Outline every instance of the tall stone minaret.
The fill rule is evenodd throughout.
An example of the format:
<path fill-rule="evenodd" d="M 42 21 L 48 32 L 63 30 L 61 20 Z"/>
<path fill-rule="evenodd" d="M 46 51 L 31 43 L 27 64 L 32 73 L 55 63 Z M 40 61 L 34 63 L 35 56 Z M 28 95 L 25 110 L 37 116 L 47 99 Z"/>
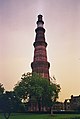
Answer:
<path fill-rule="evenodd" d="M 43 77 L 49 79 L 49 70 L 50 64 L 47 60 L 47 54 L 46 50 L 47 44 L 45 41 L 45 29 L 43 27 L 44 21 L 42 19 L 42 15 L 38 15 L 37 28 L 35 29 L 36 35 L 35 41 L 33 45 L 34 45 L 34 58 L 32 64 L 31 62 L 32 73 L 35 72 L 39 74 Z"/>

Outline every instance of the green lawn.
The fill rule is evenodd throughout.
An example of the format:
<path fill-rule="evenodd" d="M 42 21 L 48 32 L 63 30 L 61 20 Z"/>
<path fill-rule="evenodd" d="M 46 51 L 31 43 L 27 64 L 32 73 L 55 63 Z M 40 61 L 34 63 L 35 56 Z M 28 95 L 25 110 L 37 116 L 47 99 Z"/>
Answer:
<path fill-rule="evenodd" d="M 8 119 L 80 119 L 80 114 L 56 114 L 52 115 L 48 114 L 11 114 L 10 118 Z M 0 115 L 0 119 L 4 119 L 1 113 Z"/>

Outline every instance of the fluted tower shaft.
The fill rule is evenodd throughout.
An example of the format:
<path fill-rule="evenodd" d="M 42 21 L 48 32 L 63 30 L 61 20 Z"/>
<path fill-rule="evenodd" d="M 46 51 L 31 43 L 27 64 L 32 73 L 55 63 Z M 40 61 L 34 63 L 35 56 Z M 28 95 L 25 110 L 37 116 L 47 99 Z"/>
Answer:
<path fill-rule="evenodd" d="M 47 60 L 47 54 L 46 50 L 47 44 L 45 41 L 45 29 L 43 27 L 44 21 L 42 19 L 42 15 L 38 15 L 38 21 L 36 22 L 37 24 L 37 28 L 35 29 L 36 35 L 35 42 L 33 43 L 34 47 L 34 56 L 32 64 L 31 62 L 32 73 L 35 72 L 39 74 L 43 77 L 49 79 L 49 70 L 50 64 Z"/>

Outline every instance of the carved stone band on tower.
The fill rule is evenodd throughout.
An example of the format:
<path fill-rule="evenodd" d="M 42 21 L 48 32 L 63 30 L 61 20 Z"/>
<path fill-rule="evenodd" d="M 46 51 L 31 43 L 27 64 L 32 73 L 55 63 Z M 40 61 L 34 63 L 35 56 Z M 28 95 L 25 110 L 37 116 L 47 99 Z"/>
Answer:
<path fill-rule="evenodd" d="M 38 15 L 38 21 L 36 22 L 37 24 L 37 28 L 35 29 L 36 35 L 35 42 L 33 43 L 34 47 L 34 58 L 32 64 L 31 62 L 32 73 L 36 72 L 37 73 L 41 75 L 43 77 L 49 79 L 49 72 L 50 64 L 47 60 L 47 54 L 46 50 L 47 44 L 45 41 L 45 29 L 43 28 L 44 22 L 42 19 L 43 16 L 42 15 Z"/>

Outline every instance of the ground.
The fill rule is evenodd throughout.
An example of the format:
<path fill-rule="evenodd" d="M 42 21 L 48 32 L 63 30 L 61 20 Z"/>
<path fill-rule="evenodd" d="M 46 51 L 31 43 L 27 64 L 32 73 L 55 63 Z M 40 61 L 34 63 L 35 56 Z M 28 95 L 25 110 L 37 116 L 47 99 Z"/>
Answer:
<path fill-rule="evenodd" d="M 56 114 L 52 115 L 48 114 L 11 114 L 10 118 L 8 119 L 80 119 L 80 114 Z M 0 119 L 4 119 L 3 114 L 0 113 Z"/>

